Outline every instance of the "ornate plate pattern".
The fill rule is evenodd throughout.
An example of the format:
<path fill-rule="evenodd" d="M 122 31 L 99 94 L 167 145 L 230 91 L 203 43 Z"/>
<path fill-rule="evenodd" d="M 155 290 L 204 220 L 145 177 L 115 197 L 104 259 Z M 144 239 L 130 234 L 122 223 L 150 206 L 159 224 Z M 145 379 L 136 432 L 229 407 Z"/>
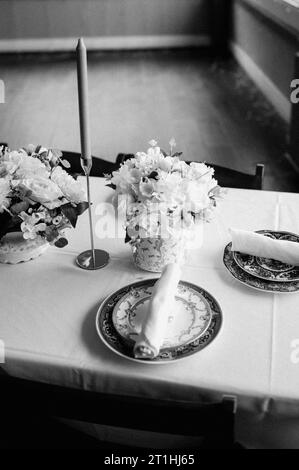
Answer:
<path fill-rule="evenodd" d="M 219 304 L 207 291 L 195 285 L 181 281 L 178 288 L 177 302 L 179 315 L 184 312 L 187 318 L 181 319 L 177 322 L 172 320 L 174 315 L 170 315 L 170 323 L 173 321 L 174 326 L 170 328 L 165 342 L 158 357 L 150 360 L 142 359 L 135 359 L 133 355 L 134 337 L 137 333 L 145 306 L 148 301 L 155 283 L 157 279 L 147 279 L 122 288 L 106 299 L 99 308 L 96 319 L 96 327 L 99 335 L 105 344 L 116 353 L 133 361 L 150 364 L 158 364 L 170 362 L 186 357 L 199 351 L 205 347 L 215 338 L 219 331 L 222 323 L 222 313 Z"/>
<path fill-rule="evenodd" d="M 264 280 L 279 282 L 286 282 L 299 281 L 299 267 L 286 264 L 276 260 L 258 257 L 238 252 L 233 252 L 233 256 L 239 267 L 249 274 Z M 280 240 L 285 240 L 299 243 L 299 236 L 288 232 L 264 230 L 256 232 L 273 239 Z"/>
<path fill-rule="evenodd" d="M 224 251 L 224 255 L 223 260 L 226 267 L 233 277 L 242 283 L 250 287 L 263 291 L 275 293 L 293 293 L 299 291 L 299 281 L 283 282 L 278 282 L 261 279 L 257 277 L 253 276 L 242 269 L 236 262 L 233 255 L 232 247 L 232 243 L 229 243 L 226 247 Z"/>
<path fill-rule="evenodd" d="M 198 291 L 186 286 L 180 284 L 177 291 L 176 300 L 173 311 L 170 312 L 168 319 L 168 326 L 166 336 L 163 344 L 162 349 L 175 348 L 191 342 L 195 340 L 207 330 L 212 318 L 212 313 L 208 302 Z M 142 286 L 138 287 L 133 287 L 128 293 L 124 295 L 116 305 L 113 311 L 112 318 L 113 324 L 117 332 L 126 340 L 134 344 L 136 339 L 140 332 L 149 304 L 150 299 L 152 294 L 153 286 Z"/>

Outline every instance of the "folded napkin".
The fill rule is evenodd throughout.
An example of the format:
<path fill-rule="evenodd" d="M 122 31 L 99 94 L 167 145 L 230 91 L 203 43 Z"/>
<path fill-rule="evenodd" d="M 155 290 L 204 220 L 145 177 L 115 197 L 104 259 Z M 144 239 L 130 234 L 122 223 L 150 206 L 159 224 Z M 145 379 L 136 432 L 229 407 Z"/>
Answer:
<path fill-rule="evenodd" d="M 259 257 L 274 259 L 290 265 L 294 265 L 299 266 L 299 243 L 285 240 L 275 240 L 261 234 L 243 230 L 231 229 L 230 230 L 232 237 L 232 250 Z"/>
<path fill-rule="evenodd" d="M 167 327 L 169 314 L 174 309 L 175 296 L 180 279 L 181 271 L 179 264 L 173 263 L 167 265 L 163 270 L 161 276 L 154 286 L 147 313 L 142 326 L 141 332 L 137 338 L 134 349 L 134 356 L 137 358 L 150 359 L 155 357 L 158 355 L 164 339 Z"/>

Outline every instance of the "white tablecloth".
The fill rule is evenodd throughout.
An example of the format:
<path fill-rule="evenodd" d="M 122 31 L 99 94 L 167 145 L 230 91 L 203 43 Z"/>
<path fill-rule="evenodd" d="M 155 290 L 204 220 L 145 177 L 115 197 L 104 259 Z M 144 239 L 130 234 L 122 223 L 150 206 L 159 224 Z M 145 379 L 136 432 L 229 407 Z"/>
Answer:
<path fill-rule="evenodd" d="M 113 191 L 105 186 L 104 180 L 93 178 L 92 183 L 93 207 L 96 230 L 107 238 L 96 238 L 96 247 L 108 250 L 112 259 L 104 270 L 86 272 L 75 265 L 75 255 L 89 247 L 89 233 L 87 212 L 79 220 L 77 229 L 69 233 L 69 245 L 63 249 L 52 247 L 41 257 L 28 263 L 16 265 L 0 265 L 0 338 L 5 344 L 5 363 L 1 365 L 6 372 L 14 376 L 89 390 L 144 396 L 188 399 L 219 398 L 221 394 L 237 394 L 239 403 L 238 434 L 256 445 L 275 446 L 277 438 L 281 447 L 285 435 L 284 426 L 288 426 L 287 446 L 299 447 L 299 364 L 299 294 L 274 294 L 259 292 L 237 282 L 224 267 L 222 260 L 224 246 L 230 241 L 228 230 L 231 226 L 250 230 L 267 229 L 279 229 L 299 233 L 299 194 L 280 193 L 230 189 L 218 209 L 213 222 L 204 226 L 204 243 L 200 248 L 193 250 L 183 271 L 182 279 L 201 285 L 215 296 L 223 309 L 223 325 L 217 338 L 204 350 L 183 360 L 165 365 L 138 364 L 117 356 L 102 343 L 95 330 L 95 316 L 99 305 L 104 298 L 120 287 L 135 281 L 156 276 L 136 269 L 133 265 L 129 246 L 124 244 L 121 232 L 116 239 L 113 223 L 113 215 L 107 204 L 104 218 L 102 202 L 110 202 Z M 282 432 L 268 443 L 267 430 L 272 430 L 278 419 Z"/>

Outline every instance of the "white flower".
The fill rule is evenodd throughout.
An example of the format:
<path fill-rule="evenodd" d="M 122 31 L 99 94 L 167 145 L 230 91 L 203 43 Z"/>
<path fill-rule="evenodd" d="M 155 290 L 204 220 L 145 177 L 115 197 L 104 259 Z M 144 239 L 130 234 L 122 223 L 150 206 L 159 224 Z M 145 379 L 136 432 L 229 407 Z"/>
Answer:
<path fill-rule="evenodd" d="M 35 225 L 31 225 L 25 222 L 22 222 L 21 225 L 21 229 L 23 233 L 23 238 L 26 239 L 35 239 L 39 234 L 39 232 L 42 232 L 46 230 L 47 226 L 45 223 L 40 223 Z"/>
<path fill-rule="evenodd" d="M 58 186 L 66 199 L 71 202 L 77 204 L 86 200 L 87 196 L 86 197 L 86 192 L 84 188 L 80 182 L 76 180 L 64 170 L 58 166 L 53 171 L 51 176 L 51 180 Z"/>
<path fill-rule="evenodd" d="M 210 167 L 203 163 L 197 162 L 191 162 L 190 164 L 189 171 L 188 175 L 190 179 L 200 179 L 203 181 L 207 181 L 211 179 L 214 174 L 214 169 Z"/>
<path fill-rule="evenodd" d="M 163 202 L 168 203 L 169 207 L 173 206 L 184 201 L 185 195 L 181 189 L 182 181 L 181 175 L 176 172 L 174 173 L 169 173 L 157 181 L 155 183 L 155 192 L 156 198 Z"/>
<path fill-rule="evenodd" d="M 39 212 L 34 212 L 31 217 L 35 224 L 36 223 L 37 223 L 41 220 L 45 220 L 46 218 L 46 212 L 44 211 L 37 211 Z"/>
<path fill-rule="evenodd" d="M 147 181 L 141 181 L 139 185 L 139 189 L 141 198 L 145 197 L 146 198 L 151 198 L 153 195 L 155 189 L 154 182 L 150 179 L 145 180 Z"/>
<path fill-rule="evenodd" d="M 169 156 L 165 157 L 162 155 L 160 155 L 160 156 L 157 163 L 159 168 L 164 171 L 166 172 L 170 172 L 173 167 L 174 162 L 174 158 Z"/>
<path fill-rule="evenodd" d="M 19 214 L 20 218 L 24 221 L 21 224 L 21 230 L 23 233 L 23 238 L 26 239 L 35 239 L 39 233 L 45 231 L 47 227 L 48 226 L 44 223 L 39 223 L 39 220 L 41 220 L 41 217 L 37 216 L 38 213 L 34 213 L 30 215 L 23 211 Z M 43 216 L 42 212 L 40 215 Z"/>
<path fill-rule="evenodd" d="M 172 158 L 173 162 L 173 166 L 172 170 L 181 173 L 181 177 L 184 178 L 188 178 L 189 176 L 190 170 L 189 166 L 185 161 L 181 160 L 177 157 L 174 157 Z"/>
<path fill-rule="evenodd" d="M 49 178 L 50 173 L 47 167 L 37 158 L 31 156 L 25 155 L 21 160 L 15 173 L 15 178 L 20 179 L 29 179 L 37 177 L 40 178 Z"/>
<path fill-rule="evenodd" d="M 156 140 L 153 139 L 149 141 L 149 145 L 152 147 L 156 147 L 158 143 Z"/>
<path fill-rule="evenodd" d="M 160 213 L 157 211 L 153 211 L 150 207 L 145 204 L 139 204 L 139 209 L 136 215 L 130 216 L 130 211 L 128 212 L 126 225 L 128 234 L 131 239 L 143 238 L 148 237 L 157 237 L 159 233 L 160 227 Z"/>
<path fill-rule="evenodd" d="M 141 172 L 137 169 L 130 169 L 127 164 L 123 164 L 119 170 L 112 173 L 112 177 L 110 182 L 116 186 L 119 193 L 131 193 L 133 190 L 132 185 L 139 182 L 141 178 Z"/>
<path fill-rule="evenodd" d="M 24 179 L 19 182 L 18 188 L 28 194 L 29 199 L 35 202 L 39 202 L 40 204 L 51 203 L 55 203 L 55 207 L 61 206 L 61 202 L 59 199 L 63 197 L 63 194 L 58 185 L 49 179 L 43 178 L 39 178 Z"/>
<path fill-rule="evenodd" d="M 26 146 L 26 151 L 28 155 L 30 155 L 34 153 L 35 153 L 36 147 L 36 145 L 32 144 L 28 144 L 27 148 Z"/>
<path fill-rule="evenodd" d="M 142 175 L 147 175 L 152 171 L 153 167 L 153 162 L 152 160 L 147 153 L 142 152 L 138 152 L 136 155 L 135 162 L 135 166 L 141 171 Z"/>
<path fill-rule="evenodd" d="M 161 156 L 161 154 L 163 158 L 163 154 L 161 152 L 160 147 L 159 147 L 155 146 L 157 147 L 152 147 L 148 149 L 147 153 L 147 157 L 150 159 L 151 163 L 155 163 L 158 162 Z"/>
<path fill-rule="evenodd" d="M 190 181 L 184 185 L 184 189 L 186 196 L 186 202 L 188 209 L 194 212 L 199 212 L 209 207 L 210 203 L 210 199 L 208 193 L 207 188 L 200 184 L 198 184 L 198 181 Z"/>
<path fill-rule="evenodd" d="M 8 196 L 9 196 L 10 190 L 10 184 L 8 179 L 6 178 L 0 178 L 0 213 L 2 213 L 5 209 L 3 208 L 8 208 L 10 204 L 10 200 Z"/>
<path fill-rule="evenodd" d="M 115 185 L 116 196 L 124 195 L 129 203 L 127 206 L 126 223 L 128 235 L 136 242 L 140 238 L 154 236 L 162 236 L 165 231 L 172 236 L 178 236 L 181 230 L 187 232 L 192 231 L 195 225 L 201 220 L 206 220 L 207 216 L 214 207 L 214 200 L 211 190 L 217 186 L 217 181 L 213 178 L 214 170 L 203 163 L 197 162 L 189 164 L 177 157 L 165 156 L 155 140 L 150 141 L 151 147 L 145 152 L 138 152 L 135 157 L 125 162 L 118 171 L 114 172 L 109 181 Z M 172 151 L 176 145 L 176 141 L 172 138 L 169 143 Z M 154 207 L 158 203 L 159 209 Z"/>
<path fill-rule="evenodd" d="M 20 165 L 23 159 L 24 159 L 25 153 L 21 151 L 12 151 L 10 152 L 6 152 L 1 159 L 0 168 L 0 174 L 7 175 L 5 174 L 10 174 L 10 175 L 14 174 Z"/>

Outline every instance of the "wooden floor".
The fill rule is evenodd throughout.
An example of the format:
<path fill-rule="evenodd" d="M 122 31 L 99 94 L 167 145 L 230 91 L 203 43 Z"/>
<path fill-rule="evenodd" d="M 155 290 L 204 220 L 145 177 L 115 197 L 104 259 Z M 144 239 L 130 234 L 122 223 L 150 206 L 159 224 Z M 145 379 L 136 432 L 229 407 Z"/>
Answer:
<path fill-rule="evenodd" d="M 111 160 L 120 152 L 133 152 L 146 149 L 148 140 L 155 138 L 164 148 L 173 135 L 186 160 L 205 160 L 252 173 L 257 162 L 266 164 L 265 189 L 291 191 L 299 191 L 299 177 L 284 158 L 286 135 L 286 128 L 234 61 L 218 62 L 202 52 L 181 51 L 177 52 L 149 52 L 93 54 L 89 61 L 90 106 L 93 148 L 94 155 Z M 77 151 L 80 147 L 77 99 L 76 66 L 74 59 L 66 56 L 53 58 L 38 55 L 31 57 L 0 57 L 0 78 L 4 81 L 6 89 L 6 103 L 0 105 L 0 141 L 7 141 L 12 149 L 30 143 L 39 143 L 45 146 Z"/>

